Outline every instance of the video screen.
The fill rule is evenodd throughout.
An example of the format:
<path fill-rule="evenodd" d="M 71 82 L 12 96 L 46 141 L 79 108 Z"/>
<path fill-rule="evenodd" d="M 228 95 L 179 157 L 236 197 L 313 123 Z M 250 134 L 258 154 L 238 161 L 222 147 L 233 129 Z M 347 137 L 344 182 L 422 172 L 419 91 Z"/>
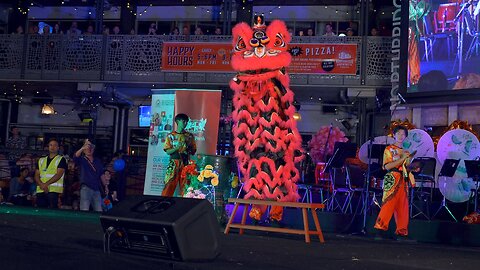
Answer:
<path fill-rule="evenodd" d="M 138 110 L 139 120 L 139 127 L 150 127 L 151 119 L 151 106 L 139 106 Z"/>
<path fill-rule="evenodd" d="M 480 31 L 480 1 L 454 0 L 409 0 L 409 18 L 407 92 L 409 93 L 480 88 Z"/>

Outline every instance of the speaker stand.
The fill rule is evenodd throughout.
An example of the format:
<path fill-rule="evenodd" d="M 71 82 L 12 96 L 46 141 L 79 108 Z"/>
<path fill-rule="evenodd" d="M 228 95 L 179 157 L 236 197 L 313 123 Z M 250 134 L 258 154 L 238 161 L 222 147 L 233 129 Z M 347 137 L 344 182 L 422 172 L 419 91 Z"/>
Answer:
<path fill-rule="evenodd" d="M 439 208 L 433 216 L 432 219 L 435 218 L 436 215 L 444 208 L 455 221 L 455 222 L 459 222 L 458 221 L 452 213 L 448 207 L 446 203 L 446 199 L 444 195 L 443 198 L 443 199 L 441 204 Z"/>

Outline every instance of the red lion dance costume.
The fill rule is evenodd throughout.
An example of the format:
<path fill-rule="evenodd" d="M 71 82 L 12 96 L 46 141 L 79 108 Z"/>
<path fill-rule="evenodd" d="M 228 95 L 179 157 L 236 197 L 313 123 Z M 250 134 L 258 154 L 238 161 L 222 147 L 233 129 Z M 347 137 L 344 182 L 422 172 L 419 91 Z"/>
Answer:
<path fill-rule="evenodd" d="M 232 116 L 235 123 L 233 127 L 235 154 L 239 162 L 240 169 L 245 179 L 244 188 L 246 192 L 245 199 L 251 198 L 264 200 L 295 201 L 299 198 L 296 183 L 299 178 L 299 171 L 294 165 L 302 159 L 301 148 L 301 141 L 293 115 L 296 111 L 292 104 L 294 96 L 289 87 L 289 78 L 284 69 L 291 63 L 291 56 L 287 49 L 287 44 L 291 39 L 284 22 L 276 20 L 272 22 L 267 29 L 262 16 L 255 16 L 255 23 L 253 29 L 245 23 L 239 23 L 233 29 L 233 38 L 234 54 L 232 58 L 232 67 L 239 73 L 230 81 L 230 86 L 234 92 L 233 102 L 235 109 Z M 249 214 L 253 221 L 259 221 L 267 207 L 254 205 Z M 270 221 L 277 222 L 282 219 L 283 208 L 273 206 L 270 212 Z"/>

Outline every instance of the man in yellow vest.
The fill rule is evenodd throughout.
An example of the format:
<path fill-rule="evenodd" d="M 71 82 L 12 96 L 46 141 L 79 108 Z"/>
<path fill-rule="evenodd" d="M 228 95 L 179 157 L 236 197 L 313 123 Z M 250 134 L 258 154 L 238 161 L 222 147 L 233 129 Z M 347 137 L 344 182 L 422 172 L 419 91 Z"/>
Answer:
<path fill-rule="evenodd" d="M 39 159 L 37 168 L 35 172 L 35 180 L 37 184 L 36 194 L 36 202 L 38 207 L 58 208 L 58 202 L 59 194 L 63 194 L 63 185 L 64 175 L 67 168 L 67 164 L 65 158 L 58 154 L 59 148 L 58 140 L 51 138 L 48 143 L 48 147 L 49 155 Z"/>

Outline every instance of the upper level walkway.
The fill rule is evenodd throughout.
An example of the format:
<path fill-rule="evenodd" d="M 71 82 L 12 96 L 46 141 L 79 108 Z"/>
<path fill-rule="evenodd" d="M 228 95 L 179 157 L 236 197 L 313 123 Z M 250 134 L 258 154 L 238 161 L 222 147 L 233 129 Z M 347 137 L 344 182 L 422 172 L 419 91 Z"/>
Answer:
<path fill-rule="evenodd" d="M 132 82 L 186 84 L 226 84 L 234 74 L 230 72 L 202 72 L 162 71 L 162 47 L 164 42 L 198 42 L 231 43 L 231 36 L 208 36 L 128 35 L 84 35 L 80 36 L 58 35 L 0 35 L 0 80 L 17 81 L 48 81 L 126 83 Z M 291 43 L 314 43 L 318 44 L 341 43 L 357 44 L 357 75 L 290 74 L 292 85 L 342 86 L 346 87 L 365 86 L 381 87 L 390 85 L 391 63 L 391 37 L 331 37 L 316 36 L 312 37 L 294 37 Z M 365 51 L 361 46 L 366 46 Z"/>

